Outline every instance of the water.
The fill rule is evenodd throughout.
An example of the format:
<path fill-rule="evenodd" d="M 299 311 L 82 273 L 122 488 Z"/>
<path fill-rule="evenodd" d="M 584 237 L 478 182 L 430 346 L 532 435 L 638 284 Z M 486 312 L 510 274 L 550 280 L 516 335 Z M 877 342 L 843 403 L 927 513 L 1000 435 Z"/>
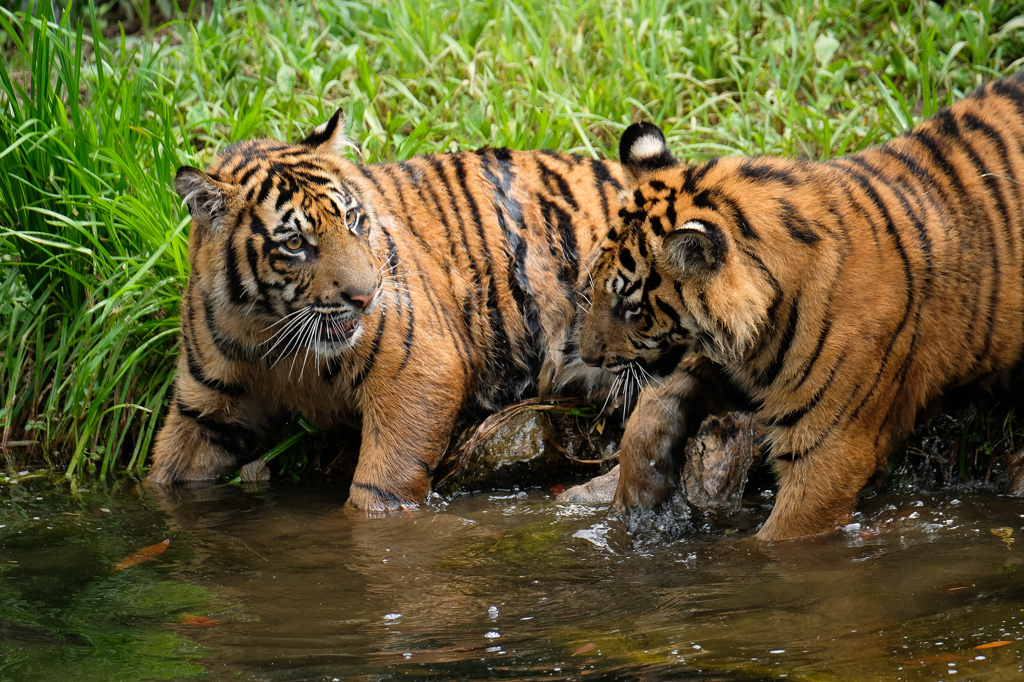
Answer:
<path fill-rule="evenodd" d="M 252 491 L 230 488 L 181 491 L 170 501 L 134 489 L 82 498 L 12 487 L 0 510 L 0 680 L 96 679 L 321 680 L 459 679 L 828 680 L 1020 680 L 1024 674 L 1024 541 L 1024 500 L 976 494 L 875 496 L 862 505 L 861 525 L 825 540 L 772 547 L 757 546 L 747 530 L 668 541 L 653 534 L 631 535 L 603 509 L 558 506 L 546 491 L 477 494 L 376 519 L 338 509 L 338 489 L 297 487 Z M 166 552 L 122 571 L 112 570 L 127 555 L 170 538 Z M 755 502 L 747 514 L 755 523 L 767 511 Z"/>

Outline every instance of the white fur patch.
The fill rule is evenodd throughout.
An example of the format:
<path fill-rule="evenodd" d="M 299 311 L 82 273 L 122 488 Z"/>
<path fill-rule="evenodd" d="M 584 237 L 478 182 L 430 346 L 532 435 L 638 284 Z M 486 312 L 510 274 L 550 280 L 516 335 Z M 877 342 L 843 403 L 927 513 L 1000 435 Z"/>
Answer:
<path fill-rule="evenodd" d="M 631 157 L 638 159 L 642 159 L 655 157 L 659 155 L 665 150 L 665 146 L 661 140 L 655 135 L 645 135 L 637 140 L 630 149 L 629 153 Z"/>
<path fill-rule="evenodd" d="M 680 226 L 679 230 L 692 230 L 700 232 L 706 234 L 707 230 L 705 226 L 701 223 L 697 221 L 689 221 Z"/>

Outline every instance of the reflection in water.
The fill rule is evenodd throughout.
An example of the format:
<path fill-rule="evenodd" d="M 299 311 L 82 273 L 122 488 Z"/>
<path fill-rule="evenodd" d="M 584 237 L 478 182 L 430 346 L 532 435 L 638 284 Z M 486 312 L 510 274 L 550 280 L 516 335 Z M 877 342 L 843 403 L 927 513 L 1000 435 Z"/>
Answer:
<path fill-rule="evenodd" d="M 207 679 L 302 680 L 421 678 L 458 679 L 760 679 L 1020 680 L 1024 639 L 1024 586 L 1017 535 L 1024 534 L 1024 501 L 976 495 L 874 498 L 861 522 L 837 537 L 772 547 L 755 545 L 747 531 L 666 542 L 632 536 L 603 509 L 559 505 L 540 491 L 469 496 L 379 518 L 339 510 L 337 490 L 300 488 L 246 492 L 232 487 L 177 491 L 157 512 L 150 498 L 126 504 L 113 515 L 148 520 L 134 523 L 123 545 L 135 549 L 171 535 L 172 546 L 163 556 L 122 572 L 160 575 L 215 597 L 200 614 L 220 624 L 201 628 L 174 623 L 161 628 L 190 642 Z M 762 520 L 766 512 L 755 505 L 747 513 Z"/>

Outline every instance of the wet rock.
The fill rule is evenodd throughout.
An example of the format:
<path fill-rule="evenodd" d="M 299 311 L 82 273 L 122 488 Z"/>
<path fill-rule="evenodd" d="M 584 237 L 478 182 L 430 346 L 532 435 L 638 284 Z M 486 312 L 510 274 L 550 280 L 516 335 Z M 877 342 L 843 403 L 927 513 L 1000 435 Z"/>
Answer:
<path fill-rule="evenodd" d="M 739 510 L 750 469 L 761 460 L 763 429 L 750 412 L 736 411 L 720 416 L 712 415 L 706 418 L 693 438 L 688 440 L 685 450 L 685 461 L 680 483 L 689 504 L 702 511 L 731 513 Z"/>
<path fill-rule="evenodd" d="M 438 486 L 438 492 L 444 495 L 463 492 L 543 485 L 570 475 L 593 475 L 600 472 L 601 462 L 614 453 L 618 444 L 614 437 L 590 433 L 593 419 L 579 418 L 544 405 L 527 404 L 514 406 L 492 416 L 479 427 L 475 435 L 462 445 L 454 455 L 456 471 Z"/>
<path fill-rule="evenodd" d="M 240 471 L 240 479 L 243 484 L 265 484 L 269 482 L 271 477 L 271 473 L 264 459 L 258 458 L 242 467 Z"/>
<path fill-rule="evenodd" d="M 619 478 L 619 466 L 615 465 L 608 473 L 598 476 L 583 484 L 572 487 L 559 494 L 556 499 L 559 503 L 570 504 L 597 505 L 609 504 L 613 501 Z"/>

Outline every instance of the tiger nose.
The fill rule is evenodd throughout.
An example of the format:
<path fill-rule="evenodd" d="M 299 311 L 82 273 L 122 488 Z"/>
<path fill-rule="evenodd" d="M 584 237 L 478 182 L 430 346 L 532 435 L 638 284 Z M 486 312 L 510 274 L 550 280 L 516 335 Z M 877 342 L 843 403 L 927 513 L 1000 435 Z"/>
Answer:
<path fill-rule="evenodd" d="M 377 292 L 376 288 L 371 293 L 358 295 L 348 294 L 346 296 L 352 303 L 361 308 L 366 308 L 371 304 Z"/>
<path fill-rule="evenodd" d="M 580 346 L 580 357 L 587 366 L 592 367 L 598 367 L 603 365 L 605 360 L 604 355 L 606 348 L 606 344 L 597 341 L 596 348 Z"/>

